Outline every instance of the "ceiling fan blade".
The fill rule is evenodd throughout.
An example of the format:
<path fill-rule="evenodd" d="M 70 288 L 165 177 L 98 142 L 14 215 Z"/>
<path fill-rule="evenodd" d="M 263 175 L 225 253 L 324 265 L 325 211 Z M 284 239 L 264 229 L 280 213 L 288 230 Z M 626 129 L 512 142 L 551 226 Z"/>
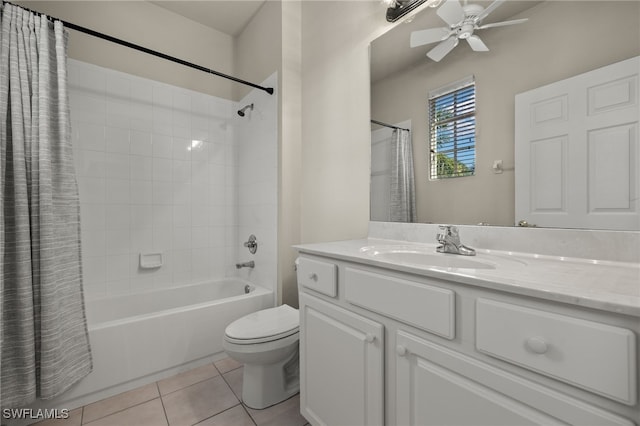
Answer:
<path fill-rule="evenodd" d="M 461 5 L 458 0 L 446 0 L 438 9 L 436 13 L 441 18 L 448 24 L 452 26 L 460 22 L 464 19 L 465 15 Z"/>
<path fill-rule="evenodd" d="M 475 51 L 489 51 L 488 47 L 487 47 L 481 39 L 476 35 L 473 35 L 469 37 L 468 36 L 467 41 L 471 48 Z"/>
<path fill-rule="evenodd" d="M 485 18 L 503 3 L 506 0 L 496 0 L 486 8 L 475 18 L 475 22 L 479 22 L 483 20 Z"/>
<path fill-rule="evenodd" d="M 413 31 L 410 36 L 410 47 L 415 47 L 427 44 L 438 42 L 443 40 L 450 35 L 450 31 L 448 28 L 442 27 L 440 28 L 436 28 L 417 31 Z"/>
<path fill-rule="evenodd" d="M 506 21 L 499 22 L 482 25 L 476 28 L 477 29 L 483 29 L 497 27 L 512 25 L 519 24 L 528 21 L 528 18 L 524 18 L 522 19 L 521 19 Z"/>
<path fill-rule="evenodd" d="M 458 37 L 453 36 L 442 42 L 428 52 L 427 55 L 429 58 L 437 62 L 438 62 L 452 50 L 458 45 Z"/>

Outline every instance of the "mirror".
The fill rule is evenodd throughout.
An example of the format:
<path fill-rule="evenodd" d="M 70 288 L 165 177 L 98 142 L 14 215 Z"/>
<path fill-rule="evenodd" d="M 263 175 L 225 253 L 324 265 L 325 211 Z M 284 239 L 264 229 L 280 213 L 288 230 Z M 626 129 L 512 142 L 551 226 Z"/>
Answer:
<path fill-rule="evenodd" d="M 640 3 L 624 1 L 505 1 L 482 24 L 528 17 L 528 22 L 516 25 L 483 29 L 475 32 L 489 48 L 489 52 L 475 52 L 463 41 L 438 63 L 424 56 L 435 44 L 409 48 L 409 39 L 412 31 L 446 26 L 433 8 L 425 8 L 409 23 L 401 23 L 372 42 L 370 51 L 371 63 L 371 119 L 402 127 L 410 127 L 414 159 L 416 222 L 428 223 L 481 224 L 512 226 L 519 220 L 515 216 L 514 135 L 514 95 L 639 55 Z M 435 180 L 429 180 L 428 115 L 428 93 L 473 75 L 476 85 L 476 166 L 474 176 Z M 380 140 L 379 134 L 392 131 L 372 123 L 372 136 Z M 384 197 L 371 193 L 372 209 L 384 202 Z M 492 167 L 496 161 L 502 161 L 501 174 Z M 487 7 L 492 1 L 467 1 Z M 380 164 L 372 164 L 372 181 L 376 170 L 380 168 Z M 372 140 L 372 163 L 376 147 L 377 140 Z M 388 220 L 372 214 L 371 220 Z"/>

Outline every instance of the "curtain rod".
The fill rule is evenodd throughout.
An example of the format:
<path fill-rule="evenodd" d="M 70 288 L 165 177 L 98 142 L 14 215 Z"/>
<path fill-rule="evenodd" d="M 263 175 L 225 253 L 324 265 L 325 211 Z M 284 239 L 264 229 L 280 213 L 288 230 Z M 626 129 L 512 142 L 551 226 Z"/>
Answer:
<path fill-rule="evenodd" d="M 386 123 L 371 119 L 371 123 L 377 124 L 386 127 L 391 128 L 396 130 L 400 130 L 409 131 L 410 133 L 410 129 L 403 128 L 392 125 Z"/>
<path fill-rule="evenodd" d="M 51 21 L 59 21 L 66 27 L 95 37 L 139 51 L 167 60 L 186 66 L 224 78 L 249 86 L 260 89 L 270 94 L 274 94 L 274 89 L 270 87 L 264 87 L 205 67 L 170 56 L 166 54 L 149 49 L 124 40 L 119 39 L 109 35 L 105 34 L 53 17 L 47 15 L 13 3 L 3 0 L 2 4 L 10 4 L 40 16 L 44 16 Z"/>

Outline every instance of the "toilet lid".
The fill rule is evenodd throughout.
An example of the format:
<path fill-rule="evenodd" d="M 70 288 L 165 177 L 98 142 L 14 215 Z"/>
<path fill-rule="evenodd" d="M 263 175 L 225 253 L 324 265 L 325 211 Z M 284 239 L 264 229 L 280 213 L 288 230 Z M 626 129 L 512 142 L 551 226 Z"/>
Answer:
<path fill-rule="evenodd" d="M 277 338 L 282 335 L 288 335 L 297 330 L 299 326 L 299 315 L 298 310 L 287 305 L 283 305 L 278 307 L 261 310 L 245 316 L 233 322 L 226 328 L 225 333 L 229 338 L 240 340 L 251 340 L 262 339 L 270 337 Z"/>

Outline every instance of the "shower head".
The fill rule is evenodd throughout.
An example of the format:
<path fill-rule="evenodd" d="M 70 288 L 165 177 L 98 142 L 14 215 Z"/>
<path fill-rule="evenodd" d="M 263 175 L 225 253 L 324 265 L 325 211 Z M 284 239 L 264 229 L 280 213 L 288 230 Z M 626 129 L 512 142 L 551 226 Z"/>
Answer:
<path fill-rule="evenodd" d="M 246 109 L 253 110 L 254 106 L 253 102 L 252 104 L 247 105 L 241 109 L 237 111 L 238 115 L 242 117 L 246 116 L 245 115 L 245 111 L 248 110 Z"/>

